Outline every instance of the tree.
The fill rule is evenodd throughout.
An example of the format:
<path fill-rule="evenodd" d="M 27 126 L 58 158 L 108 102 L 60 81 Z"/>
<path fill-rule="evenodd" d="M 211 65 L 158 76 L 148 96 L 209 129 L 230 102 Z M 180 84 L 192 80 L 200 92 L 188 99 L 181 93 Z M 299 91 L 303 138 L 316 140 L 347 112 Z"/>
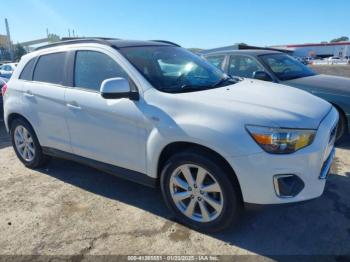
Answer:
<path fill-rule="evenodd" d="M 15 45 L 14 46 L 14 59 L 15 61 L 19 61 L 23 55 L 25 55 L 27 52 L 24 47 L 20 44 L 19 43 Z"/>
<path fill-rule="evenodd" d="M 0 46 L 0 61 L 3 60 L 10 60 L 10 54 L 8 48 L 3 46 Z"/>
<path fill-rule="evenodd" d="M 330 41 L 332 43 L 334 43 L 344 41 L 349 41 L 349 37 L 345 36 L 341 36 L 343 37 L 336 38 Z"/>
<path fill-rule="evenodd" d="M 196 54 L 201 52 L 202 51 L 204 50 L 200 48 L 188 48 L 188 50 Z"/>
<path fill-rule="evenodd" d="M 54 34 L 48 34 L 48 35 L 47 39 L 48 37 L 48 42 L 51 43 L 59 42 L 60 41 L 60 37 L 58 35 Z"/>

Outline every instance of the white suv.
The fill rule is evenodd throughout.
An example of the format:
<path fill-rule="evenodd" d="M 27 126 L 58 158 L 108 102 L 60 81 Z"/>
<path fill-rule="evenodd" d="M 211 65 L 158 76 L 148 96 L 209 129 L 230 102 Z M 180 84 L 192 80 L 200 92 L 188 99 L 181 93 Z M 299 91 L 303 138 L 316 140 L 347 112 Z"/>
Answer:
<path fill-rule="evenodd" d="M 222 230 L 235 220 L 244 203 L 265 204 L 276 204 L 302 201 L 318 197 L 322 194 L 334 154 L 334 140 L 339 113 L 329 103 L 301 90 L 261 81 L 229 77 L 196 55 L 172 43 L 163 41 L 139 41 L 86 39 L 58 43 L 40 49 L 23 57 L 4 91 L 4 112 L 6 126 L 11 135 L 14 149 L 19 159 L 29 168 L 35 168 L 43 164 L 48 156 L 55 156 L 78 161 L 132 181 L 152 186 L 160 186 L 166 203 L 179 221 L 195 229 L 206 231 Z"/>

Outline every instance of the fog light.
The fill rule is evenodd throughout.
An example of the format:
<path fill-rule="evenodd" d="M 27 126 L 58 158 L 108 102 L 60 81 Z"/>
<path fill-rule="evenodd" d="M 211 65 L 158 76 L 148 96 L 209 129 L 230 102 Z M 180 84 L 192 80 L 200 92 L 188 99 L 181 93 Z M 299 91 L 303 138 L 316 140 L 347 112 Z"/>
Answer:
<path fill-rule="evenodd" d="M 293 197 L 300 193 L 304 187 L 305 186 L 303 181 L 296 175 L 292 174 L 282 174 L 278 175 L 274 175 L 273 180 L 275 191 L 278 197 L 284 198 L 288 198 Z"/>

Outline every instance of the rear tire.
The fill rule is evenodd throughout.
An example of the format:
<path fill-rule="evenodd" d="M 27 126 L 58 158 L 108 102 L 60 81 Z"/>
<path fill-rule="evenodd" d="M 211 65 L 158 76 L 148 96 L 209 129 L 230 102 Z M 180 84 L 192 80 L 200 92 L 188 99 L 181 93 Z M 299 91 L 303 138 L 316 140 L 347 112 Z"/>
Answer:
<path fill-rule="evenodd" d="M 204 152 L 192 151 L 186 151 L 172 156 L 165 164 L 161 174 L 161 188 L 164 200 L 179 222 L 196 230 L 204 232 L 213 232 L 220 231 L 230 226 L 238 218 L 243 206 L 240 200 L 238 187 L 229 176 L 223 167 L 219 165 L 215 158 Z"/>
<path fill-rule="evenodd" d="M 33 129 L 29 123 L 25 120 L 20 118 L 15 120 L 11 123 L 10 132 L 13 147 L 16 154 L 19 159 L 26 167 L 31 168 L 37 168 L 42 166 L 48 161 L 48 157 L 43 154 L 42 149 L 40 145 L 36 135 Z"/>

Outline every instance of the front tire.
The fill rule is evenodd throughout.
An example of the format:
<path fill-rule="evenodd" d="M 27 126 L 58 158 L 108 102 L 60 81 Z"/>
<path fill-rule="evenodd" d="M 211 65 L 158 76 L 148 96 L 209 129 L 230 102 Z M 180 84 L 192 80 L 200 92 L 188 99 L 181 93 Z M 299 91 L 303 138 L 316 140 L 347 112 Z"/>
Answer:
<path fill-rule="evenodd" d="M 337 130 L 336 139 L 336 143 L 342 142 L 341 141 L 344 136 L 347 129 L 346 123 L 346 119 L 344 115 L 341 111 L 338 110 L 339 116 L 339 120 Z"/>
<path fill-rule="evenodd" d="M 171 157 L 166 163 L 161 174 L 161 188 L 166 204 L 173 213 L 179 222 L 199 231 L 208 232 L 213 232 L 220 231 L 228 227 L 237 219 L 242 207 L 237 186 L 221 166 L 217 163 L 216 159 L 212 157 L 204 152 L 187 152 L 179 153 Z"/>
<path fill-rule="evenodd" d="M 19 159 L 26 167 L 31 168 L 36 168 L 40 167 L 46 163 L 47 157 L 43 154 L 42 149 L 40 145 L 36 135 L 33 129 L 28 122 L 23 119 L 16 119 L 11 123 L 10 133 L 13 147 L 16 154 Z"/>

